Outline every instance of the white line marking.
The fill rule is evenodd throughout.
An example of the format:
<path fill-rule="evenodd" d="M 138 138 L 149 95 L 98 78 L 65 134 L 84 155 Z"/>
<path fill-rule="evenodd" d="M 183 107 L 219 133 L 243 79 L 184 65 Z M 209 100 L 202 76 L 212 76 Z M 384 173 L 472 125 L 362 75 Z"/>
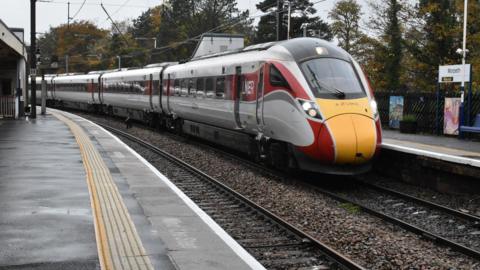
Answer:
<path fill-rule="evenodd" d="M 387 143 L 382 143 L 382 148 L 384 148 L 399 151 L 418 155 L 422 155 L 446 161 L 457 163 L 464 164 L 476 167 L 480 167 L 480 160 L 477 160 L 469 158 L 458 156 L 447 154 L 440 153 L 431 151 L 418 149 L 409 147 L 403 146 Z"/>
<path fill-rule="evenodd" d="M 87 119 L 84 120 L 97 127 L 108 134 L 127 149 L 143 163 L 182 199 L 216 234 L 251 268 L 257 270 L 266 270 L 257 260 L 242 247 L 226 232 L 209 216 L 201 209 L 187 196 L 166 177 L 162 174 L 151 164 L 117 137 L 108 131 Z M 61 111 L 61 113 L 65 113 L 71 116 L 83 119 L 82 117 Z"/>

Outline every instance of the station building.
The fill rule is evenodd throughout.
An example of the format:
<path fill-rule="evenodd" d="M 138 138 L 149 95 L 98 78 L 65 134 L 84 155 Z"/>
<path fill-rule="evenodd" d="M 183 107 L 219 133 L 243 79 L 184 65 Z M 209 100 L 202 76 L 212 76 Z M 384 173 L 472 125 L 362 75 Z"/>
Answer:
<path fill-rule="evenodd" d="M 24 42 L 24 30 L 19 28 L 9 28 L 0 18 L 0 118 L 17 118 L 18 116 L 23 114 L 24 101 L 27 100 L 26 86 L 27 80 L 26 72 L 27 58 L 27 51 Z"/>

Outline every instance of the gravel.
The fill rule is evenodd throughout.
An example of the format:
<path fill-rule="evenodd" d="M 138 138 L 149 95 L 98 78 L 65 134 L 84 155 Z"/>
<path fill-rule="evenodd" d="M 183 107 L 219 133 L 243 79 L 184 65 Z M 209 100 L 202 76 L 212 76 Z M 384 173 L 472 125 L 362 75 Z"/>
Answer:
<path fill-rule="evenodd" d="M 464 194 L 458 195 L 444 194 L 428 188 L 424 188 L 382 177 L 375 175 L 371 177 L 364 177 L 365 180 L 371 183 L 392 189 L 401 191 L 412 196 L 413 196 L 458 210 L 470 214 L 480 216 L 480 194 Z"/>
<path fill-rule="evenodd" d="M 178 140 L 167 134 L 157 133 L 133 126 L 128 132 L 133 135 L 139 137 L 180 158 L 221 181 L 250 199 L 261 205 L 327 244 L 339 252 L 348 256 L 368 269 L 480 269 L 480 262 L 420 238 L 418 236 L 362 212 L 351 205 L 340 203 L 314 191 L 295 181 L 283 181 L 277 178 L 260 174 L 255 170 L 223 156 L 215 151 L 201 146 L 194 142 Z M 88 118 L 124 130 L 124 123 L 89 115 L 82 115 Z"/>
<path fill-rule="evenodd" d="M 392 195 L 386 194 L 382 192 L 358 185 L 357 187 L 352 189 L 347 192 L 343 192 L 347 197 L 355 202 L 359 203 L 377 211 L 396 218 L 423 229 L 434 234 L 441 236 L 454 242 L 460 244 L 478 251 L 480 250 L 480 223 L 474 222 L 457 217 L 436 209 Z"/>

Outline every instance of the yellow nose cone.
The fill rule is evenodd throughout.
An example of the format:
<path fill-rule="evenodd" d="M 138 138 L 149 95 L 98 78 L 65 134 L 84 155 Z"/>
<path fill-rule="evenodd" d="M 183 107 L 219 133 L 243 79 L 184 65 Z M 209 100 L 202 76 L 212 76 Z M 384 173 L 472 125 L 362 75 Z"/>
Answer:
<path fill-rule="evenodd" d="M 369 161 L 374 155 L 376 147 L 376 129 L 374 120 L 366 116 L 358 114 L 344 114 L 333 117 L 327 121 L 327 126 L 328 126 L 333 139 L 335 151 L 335 163 L 340 164 L 360 164 Z"/>

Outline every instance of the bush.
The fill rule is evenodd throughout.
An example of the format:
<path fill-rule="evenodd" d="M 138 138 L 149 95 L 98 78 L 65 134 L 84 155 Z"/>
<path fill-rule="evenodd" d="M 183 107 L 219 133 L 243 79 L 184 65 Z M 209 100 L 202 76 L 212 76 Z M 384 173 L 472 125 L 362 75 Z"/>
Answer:
<path fill-rule="evenodd" d="M 416 122 L 416 120 L 417 120 L 415 115 L 411 114 L 406 114 L 405 116 L 404 114 L 402 121 L 407 122 Z"/>

